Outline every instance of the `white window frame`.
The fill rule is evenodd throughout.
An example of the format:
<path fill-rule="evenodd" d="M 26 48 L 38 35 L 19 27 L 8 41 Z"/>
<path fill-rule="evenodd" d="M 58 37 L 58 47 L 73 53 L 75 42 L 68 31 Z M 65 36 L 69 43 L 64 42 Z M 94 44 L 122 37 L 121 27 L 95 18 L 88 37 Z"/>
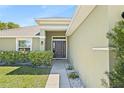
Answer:
<path fill-rule="evenodd" d="M 53 51 L 53 44 L 52 46 L 54 40 L 55 41 L 66 41 L 66 57 L 64 58 L 52 58 L 55 59 L 67 59 L 67 50 L 68 52 L 67 47 L 68 47 L 67 43 L 68 45 L 67 41 L 67 37 L 65 36 L 52 36 L 51 41 L 51 51 Z M 55 37 L 65 37 L 65 39 L 52 39 Z"/>
<path fill-rule="evenodd" d="M 16 38 L 16 51 L 18 51 L 19 47 L 19 40 L 29 40 L 31 42 L 30 51 L 32 51 L 32 38 Z"/>

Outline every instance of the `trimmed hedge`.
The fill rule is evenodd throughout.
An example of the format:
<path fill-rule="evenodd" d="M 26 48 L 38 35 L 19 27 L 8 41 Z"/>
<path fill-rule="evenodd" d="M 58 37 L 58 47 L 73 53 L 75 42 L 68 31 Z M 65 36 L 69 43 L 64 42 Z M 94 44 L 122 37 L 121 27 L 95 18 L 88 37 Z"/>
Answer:
<path fill-rule="evenodd" d="M 15 64 L 16 60 L 16 56 L 15 58 L 16 54 L 16 52 L 12 51 L 1 51 L 0 54 L 0 61 L 3 62 L 4 62 L 9 65 L 11 64 Z"/>
<path fill-rule="evenodd" d="M 52 63 L 51 62 L 53 57 L 53 53 L 49 51 L 47 51 L 41 52 L 41 51 L 23 52 L 19 51 L 21 52 L 13 51 L 0 51 L 0 62 L 3 62 L 7 65 L 11 65 L 15 64 L 19 62 L 22 63 L 29 62 L 33 63 L 31 64 L 35 66 L 47 65 L 51 65 Z"/>
<path fill-rule="evenodd" d="M 39 52 L 38 51 L 36 52 L 37 51 L 32 52 L 34 51 L 30 52 L 28 56 L 29 56 L 29 58 L 33 65 L 37 66 L 44 65 L 51 65 L 52 64 L 51 61 L 52 63 L 53 53 L 49 51 Z"/>
<path fill-rule="evenodd" d="M 29 52 L 16 52 L 16 61 L 19 62 L 26 63 L 24 62 L 29 62 L 29 60 L 28 56 Z"/>

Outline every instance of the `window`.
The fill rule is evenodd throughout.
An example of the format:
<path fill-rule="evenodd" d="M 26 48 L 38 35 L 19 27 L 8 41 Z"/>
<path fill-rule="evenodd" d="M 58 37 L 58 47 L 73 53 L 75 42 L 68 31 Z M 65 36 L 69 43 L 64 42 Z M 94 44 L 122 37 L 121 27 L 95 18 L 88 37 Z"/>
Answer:
<path fill-rule="evenodd" d="M 18 49 L 16 50 L 21 51 L 31 51 L 31 43 L 32 45 L 31 40 L 18 40 Z"/>

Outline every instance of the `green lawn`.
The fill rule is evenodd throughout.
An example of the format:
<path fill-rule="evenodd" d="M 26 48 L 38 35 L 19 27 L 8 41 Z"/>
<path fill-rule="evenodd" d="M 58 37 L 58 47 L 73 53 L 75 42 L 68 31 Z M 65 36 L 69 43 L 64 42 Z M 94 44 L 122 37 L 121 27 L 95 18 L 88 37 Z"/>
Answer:
<path fill-rule="evenodd" d="M 25 66 L 20 67 L 18 66 L 10 67 L 12 66 L 0 66 L 0 88 L 41 88 L 45 87 L 47 79 L 48 79 L 49 71 L 50 73 L 50 68 L 36 68 Z"/>

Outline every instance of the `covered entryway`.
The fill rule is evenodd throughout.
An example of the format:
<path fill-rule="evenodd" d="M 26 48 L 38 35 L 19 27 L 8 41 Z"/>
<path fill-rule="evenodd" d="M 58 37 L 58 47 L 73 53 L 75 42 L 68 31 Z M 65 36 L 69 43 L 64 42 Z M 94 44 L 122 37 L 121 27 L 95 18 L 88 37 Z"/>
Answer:
<path fill-rule="evenodd" d="M 41 18 L 36 20 L 36 21 L 40 27 L 40 32 L 44 31 L 45 33 L 45 35 L 43 35 L 45 39 L 45 40 L 40 42 L 41 49 L 43 45 L 43 49 L 47 51 L 51 51 L 54 52 L 54 58 L 57 59 L 64 59 L 66 58 L 67 60 L 67 43 L 66 32 L 68 28 L 68 26 L 69 26 L 72 19 L 70 18 L 58 18 L 54 17 L 56 18 Z"/>
<path fill-rule="evenodd" d="M 46 40 L 45 45 L 45 50 L 48 50 L 49 52 L 49 50 L 53 52 L 54 54 L 54 59 L 67 59 L 67 37 L 65 35 L 66 31 L 62 30 L 64 31 L 60 31 L 59 30 L 55 31 L 45 31 L 46 33 L 45 32 L 46 35 L 45 42 Z"/>

